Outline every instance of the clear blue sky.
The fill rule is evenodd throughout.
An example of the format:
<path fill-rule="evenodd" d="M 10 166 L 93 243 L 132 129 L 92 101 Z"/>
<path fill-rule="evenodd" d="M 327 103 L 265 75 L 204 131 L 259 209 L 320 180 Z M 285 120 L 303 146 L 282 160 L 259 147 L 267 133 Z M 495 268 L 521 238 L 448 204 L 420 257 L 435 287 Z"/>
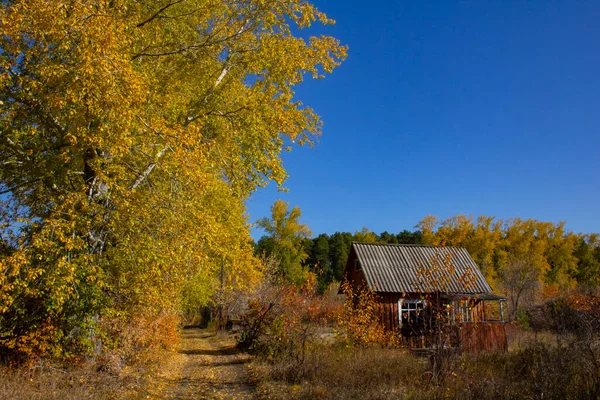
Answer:
<path fill-rule="evenodd" d="M 374 232 L 410 230 L 427 214 L 445 217 L 459 214 L 530 218 L 548 221 L 566 221 L 568 229 L 577 232 L 600 232 L 600 1 L 388 1 L 374 2 L 315 0 L 317 7 L 338 21 L 335 26 L 313 31 L 335 36 L 350 47 L 347 61 L 323 81 L 308 81 L 297 88 L 298 99 L 314 108 L 324 121 L 323 135 L 316 149 L 298 148 L 283 157 L 290 176 L 286 186 L 290 193 L 277 192 L 275 184 L 261 190 L 247 202 L 251 221 L 269 215 L 270 206 L 278 197 L 300 207 L 314 234 L 360 230 L 364 225 Z"/>

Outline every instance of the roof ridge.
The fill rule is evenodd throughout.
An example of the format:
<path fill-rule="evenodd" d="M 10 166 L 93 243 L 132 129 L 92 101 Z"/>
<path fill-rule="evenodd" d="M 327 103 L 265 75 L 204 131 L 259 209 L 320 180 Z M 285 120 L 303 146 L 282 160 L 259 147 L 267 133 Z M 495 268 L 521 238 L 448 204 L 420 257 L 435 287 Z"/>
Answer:
<path fill-rule="evenodd" d="M 404 247 L 416 247 L 439 248 L 445 248 L 464 249 L 464 247 L 454 246 L 429 245 L 425 244 L 415 244 L 393 243 L 377 243 L 361 242 L 353 241 L 352 244 L 356 244 L 374 246 L 381 246 Z"/>

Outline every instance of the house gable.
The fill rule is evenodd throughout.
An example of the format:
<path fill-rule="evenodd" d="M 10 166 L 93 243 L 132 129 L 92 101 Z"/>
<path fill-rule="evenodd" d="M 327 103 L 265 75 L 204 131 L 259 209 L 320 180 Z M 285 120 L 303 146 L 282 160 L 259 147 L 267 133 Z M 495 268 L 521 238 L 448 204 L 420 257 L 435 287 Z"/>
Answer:
<path fill-rule="evenodd" d="M 350 250 L 343 275 L 342 282 L 347 281 L 355 288 L 362 287 L 369 287 L 362 266 L 359 261 L 355 249 L 353 245 Z M 342 284 L 339 289 L 338 294 L 342 294 L 343 292 Z M 357 269 L 357 265 L 360 267 Z"/>

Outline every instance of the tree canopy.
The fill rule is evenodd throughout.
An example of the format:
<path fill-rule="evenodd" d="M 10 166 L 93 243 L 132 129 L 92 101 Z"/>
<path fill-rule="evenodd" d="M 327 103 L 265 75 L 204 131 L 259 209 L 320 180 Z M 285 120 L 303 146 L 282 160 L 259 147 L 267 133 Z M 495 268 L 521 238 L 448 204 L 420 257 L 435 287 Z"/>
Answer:
<path fill-rule="evenodd" d="M 304 278 L 303 262 L 305 261 L 308 255 L 304 246 L 304 240 L 312 235 L 312 233 L 307 225 L 300 222 L 301 212 L 300 208 L 296 206 L 289 210 L 289 203 L 277 199 L 271 208 L 271 218 L 261 218 L 256 224 L 267 232 L 268 236 L 261 239 L 258 244 L 257 251 L 275 259 L 278 264 L 278 273 L 284 282 L 301 282 Z"/>
<path fill-rule="evenodd" d="M 358 232 L 339 232 L 329 235 L 323 233 L 305 242 L 304 247 L 307 255 L 304 265 L 317 274 L 320 290 L 324 290 L 331 283 L 342 279 L 352 242 L 403 244 L 418 244 L 465 247 L 473 258 L 495 291 L 514 297 L 516 307 L 521 299 L 532 302 L 558 293 L 562 290 L 575 287 L 594 288 L 600 284 L 600 241 L 597 234 L 576 234 L 565 229 L 565 223 L 555 223 L 519 218 L 504 220 L 485 216 L 473 217 L 459 215 L 443 219 L 428 215 L 418 223 L 415 231 L 404 230 L 396 234 L 385 231 L 377 234 L 364 227 Z M 262 237 L 261 242 L 266 243 L 271 237 Z"/>
<path fill-rule="evenodd" d="M 460 215 L 440 220 L 433 216 L 426 216 L 417 226 L 423 233 L 423 241 L 427 244 L 465 247 L 474 259 L 494 289 L 508 296 L 512 306 L 511 316 L 515 317 L 522 301 L 531 304 L 578 286 L 584 289 L 598 287 L 598 269 L 600 258 L 600 247 L 597 234 L 577 234 L 566 230 L 564 222 L 556 223 L 527 219 L 516 218 L 505 220 L 485 216 L 473 217 Z"/>
<path fill-rule="evenodd" d="M 227 284 L 232 288 L 252 284 L 260 272 L 251 247 L 244 202 L 248 195 L 271 180 L 281 185 L 287 176 L 279 155 L 293 143 L 311 145 L 322 128 L 317 114 L 294 98 L 294 87 L 308 75 L 318 79 L 333 70 L 346 57 L 346 48 L 330 36 L 303 38 L 297 32 L 316 22 L 326 24 L 334 22 L 305 0 L 269 1 L 163 0 L 149 3 L 137 0 L 72 1 L 58 0 L 16 0 L 0 5 L 0 159 L 1 239 L 13 250 L 0 253 L 0 347 L 18 352 L 30 349 L 31 338 L 46 343 L 71 343 L 83 327 L 114 311 L 136 308 L 151 312 L 161 309 L 181 309 L 182 302 L 206 302 L 212 294 L 221 264 L 228 264 Z"/>

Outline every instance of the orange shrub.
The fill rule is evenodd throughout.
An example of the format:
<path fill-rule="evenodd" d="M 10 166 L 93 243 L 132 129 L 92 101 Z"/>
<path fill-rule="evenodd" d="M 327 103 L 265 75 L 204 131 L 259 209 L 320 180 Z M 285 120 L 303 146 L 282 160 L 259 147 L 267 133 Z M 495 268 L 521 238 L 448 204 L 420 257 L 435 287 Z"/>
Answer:
<path fill-rule="evenodd" d="M 242 317 L 242 328 L 239 341 L 241 347 L 255 352 L 269 359 L 276 360 L 290 360 L 303 363 L 308 343 L 314 339 L 317 328 L 329 325 L 335 322 L 340 306 L 330 299 L 316 294 L 316 280 L 314 274 L 309 274 L 306 283 L 302 285 L 287 284 L 281 285 L 269 285 L 258 292 L 250 302 L 248 311 Z"/>
<path fill-rule="evenodd" d="M 118 372 L 125 363 L 142 363 L 151 361 L 160 356 L 161 351 L 173 349 L 178 343 L 179 335 L 177 330 L 179 319 L 175 314 L 164 312 L 156 314 L 139 312 L 139 314 L 133 313 L 129 319 L 117 316 L 101 320 L 100 324 L 103 333 L 99 340 L 98 346 L 103 345 L 97 361 L 100 368 L 114 372 Z"/>
<path fill-rule="evenodd" d="M 356 289 L 352 287 L 353 286 L 347 281 L 342 284 L 342 290 L 346 295 L 346 300 L 344 304 L 343 309 L 338 318 L 338 328 L 337 333 L 354 345 L 363 346 L 393 346 L 398 344 L 400 339 L 394 332 L 386 331 L 385 327 L 380 322 L 380 315 L 381 309 L 376 294 L 372 291 L 365 287 Z"/>
<path fill-rule="evenodd" d="M 61 335 L 60 330 L 52 324 L 50 320 L 48 318 L 42 322 L 40 326 L 33 329 L 20 336 L 2 342 L 2 344 L 11 354 L 9 358 L 11 366 L 24 362 L 28 367 L 34 364 L 44 357 L 51 355 L 57 356 L 63 354 L 56 354 L 61 349 L 56 344 Z"/>
<path fill-rule="evenodd" d="M 559 297 L 560 293 L 560 289 L 558 285 L 556 284 L 547 283 L 543 285 L 542 290 L 542 298 L 545 302 L 545 300 L 553 299 Z"/>

